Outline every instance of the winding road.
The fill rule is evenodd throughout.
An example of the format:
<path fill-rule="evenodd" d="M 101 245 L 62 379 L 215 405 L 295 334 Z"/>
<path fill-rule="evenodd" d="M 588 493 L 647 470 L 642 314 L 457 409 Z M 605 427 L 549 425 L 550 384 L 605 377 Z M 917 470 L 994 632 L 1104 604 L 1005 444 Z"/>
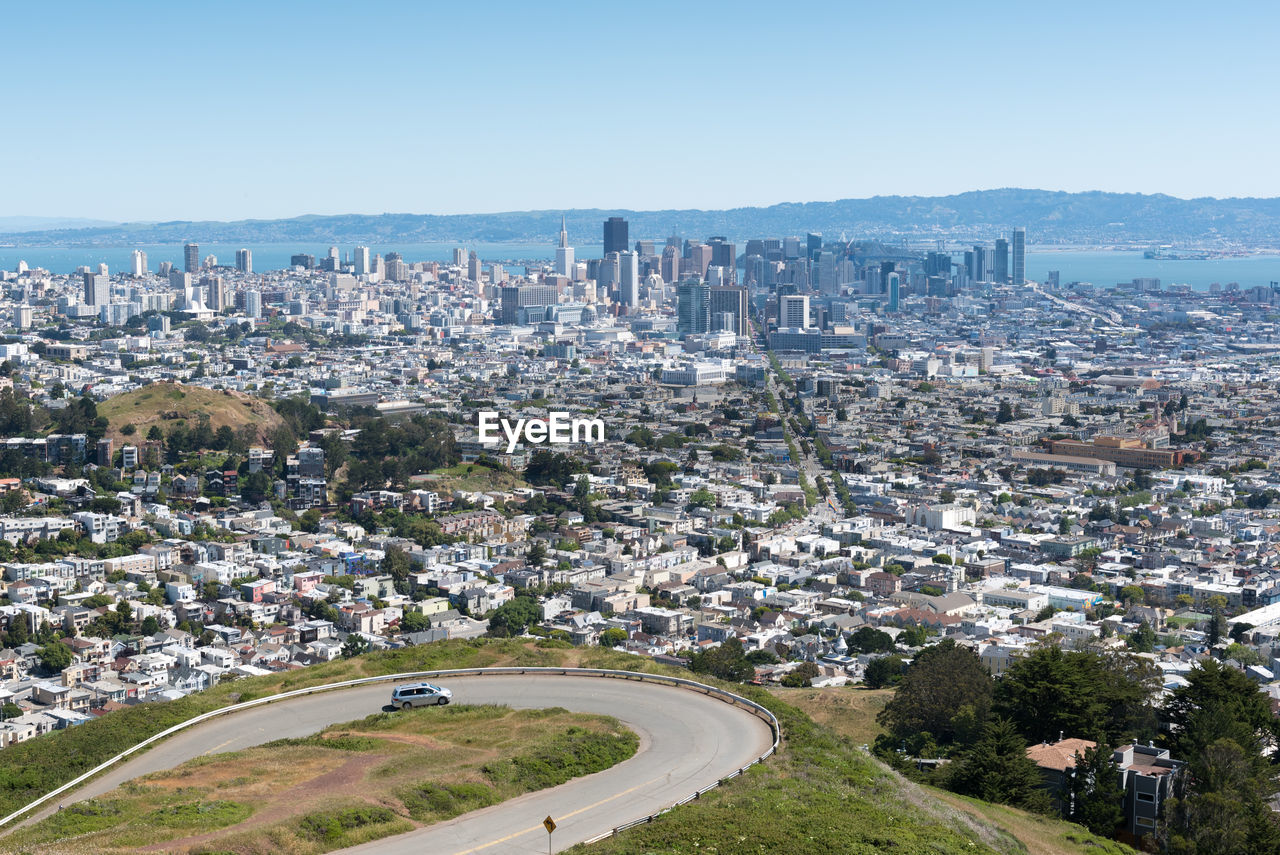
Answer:
<path fill-rule="evenodd" d="M 505 704 L 514 708 L 562 707 L 572 711 L 616 716 L 641 737 L 638 751 L 632 758 L 604 771 L 408 833 L 341 851 L 385 855 L 418 855 L 423 852 L 498 855 L 547 852 L 549 839 L 541 821 L 549 814 L 558 825 L 550 841 L 555 852 L 610 832 L 612 828 L 656 813 L 751 763 L 772 745 L 773 733 L 766 723 L 747 710 L 693 690 L 652 683 L 600 677 L 530 674 L 522 675 L 456 676 L 437 680 L 454 691 L 454 704 Z M 177 734 L 60 799 L 62 805 L 99 796 L 138 776 L 171 768 L 200 755 L 239 750 L 281 738 L 302 736 L 378 712 L 389 702 L 392 684 L 382 683 L 298 697 L 214 719 Z M 28 823 L 57 810 L 56 805 L 32 816 Z"/>

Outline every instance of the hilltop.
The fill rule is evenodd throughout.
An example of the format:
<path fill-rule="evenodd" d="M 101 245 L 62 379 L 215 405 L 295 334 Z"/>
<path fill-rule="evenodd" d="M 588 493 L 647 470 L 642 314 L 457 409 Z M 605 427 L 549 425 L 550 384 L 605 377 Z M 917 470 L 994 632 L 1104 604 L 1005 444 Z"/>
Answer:
<path fill-rule="evenodd" d="M 1260 247 L 1280 245 L 1280 198 L 1183 199 L 1161 194 L 1050 191 L 1034 189 L 1005 188 L 939 196 L 889 196 L 715 210 L 694 209 L 649 211 L 586 209 L 439 215 L 405 213 L 317 215 L 271 220 L 130 223 L 87 228 L 53 228 L 0 234 L 0 243 L 16 246 L 124 246 L 134 244 L 177 244 L 187 241 L 219 243 L 363 243 L 373 245 L 446 241 L 523 242 L 552 244 L 565 215 L 571 243 L 590 246 L 600 241 L 602 220 L 617 214 L 629 220 L 631 237 L 659 238 L 671 234 L 694 236 L 724 235 L 732 239 L 803 234 L 817 230 L 830 242 L 844 233 L 854 236 L 916 235 L 922 238 L 969 231 L 982 234 L 1026 226 L 1030 243 L 1089 243 L 1233 240 Z"/>
<path fill-rule="evenodd" d="M 137 443 L 143 440 L 152 426 L 157 424 L 166 435 L 173 426 L 182 425 L 188 427 L 195 425 L 201 415 L 208 415 L 212 431 L 226 425 L 237 432 L 244 425 L 253 425 L 260 440 L 267 437 L 284 422 L 267 401 L 235 392 L 214 390 L 171 382 L 159 382 L 109 398 L 98 406 L 98 414 L 109 419 L 108 435 L 118 446 L 127 442 Z M 131 436 L 125 436 L 121 431 L 129 423 L 137 429 Z"/>

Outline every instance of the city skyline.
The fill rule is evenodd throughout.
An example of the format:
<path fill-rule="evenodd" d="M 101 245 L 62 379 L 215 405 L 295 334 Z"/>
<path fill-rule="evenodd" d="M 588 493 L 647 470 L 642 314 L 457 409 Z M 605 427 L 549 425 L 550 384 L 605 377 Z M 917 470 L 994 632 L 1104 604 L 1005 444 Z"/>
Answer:
<path fill-rule="evenodd" d="M 642 209 L 737 206 L 892 194 L 929 195 L 1008 186 L 1168 193 L 1182 198 L 1280 195 L 1280 179 L 1266 164 L 1278 122 L 1253 96 L 1279 81 L 1268 42 L 1280 12 L 1258 3 L 1235 15 L 1185 17 L 1176 7 L 1143 3 L 1103 8 L 1037 9 L 1001 2 L 959 15 L 940 5 L 905 11 L 820 4 L 790 18 L 754 4 L 658 5 L 640 23 L 618 10 L 573 4 L 446 9 L 382 3 L 353 19 L 333 4 L 263 8 L 234 3 L 216 20 L 177 7 L 143 6 L 133 16 L 85 3 L 57 19 L 30 7 L 10 11 L 10 23 L 30 44 L 58 45 L 62 57 L 11 96 L 26 131 L 6 136 L 0 151 L 16 169 L 4 215 L 90 217 L 114 221 L 265 218 L 314 213 L 408 211 L 435 213 L 590 207 Z M 364 51 L 351 39 L 388 33 L 408 33 L 401 49 Z M 692 112 L 694 131 L 648 119 L 660 104 Z M 784 37 L 766 40 L 765 9 Z M 1202 121 L 1202 102 L 1231 123 Z M 532 47 L 552 39 L 564 49 L 545 55 Z M 1226 133 L 1233 156 L 1217 156 Z M 661 51 L 652 50 L 654 32 L 664 32 Z M 174 39 L 195 26 L 200 39 Z M 708 50 L 708 31 L 724 49 Z M 463 35 L 485 34 L 484 47 Z M 770 62 L 751 61 L 766 49 Z"/>

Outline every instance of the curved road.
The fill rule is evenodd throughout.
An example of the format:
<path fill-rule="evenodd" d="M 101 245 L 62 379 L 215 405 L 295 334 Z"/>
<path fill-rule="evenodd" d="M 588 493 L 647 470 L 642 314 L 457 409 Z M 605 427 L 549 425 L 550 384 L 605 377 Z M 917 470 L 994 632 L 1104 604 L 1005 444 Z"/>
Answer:
<path fill-rule="evenodd" d="M 391 855 L 427 852 L 465 854 L 546 853 L 548 840 L 541 820 L 550 814 L 558 825 L 551 842 L 556 852 L 609 831 L 613 827 L 657 812 L 750 763 L 772 744 L 772 732 L 764 722 L 746 710 L 688 689 L 610 678 L 530 674 L 519 676 L 451 677 L 439 681 L 453 690 L 455 704 L 505 704 L 514 708 L 563 707 L 572 711 L 616 716 L 641 737 L 634 757 L 609 769 L 418 830 L 342 851 Z M 61 799 L 64 804 L 99 796 L 138 776 L 171 768 L 199 755 L 239 750 L 281 738 L 308 735 L 336 723 L 354 720 L 380 711 L 390 701 L 391 682 L 301 697 L 217 718 L 171 737 Z M 34 815 L 29 823 L 56 811 L 57 805 Z"/>

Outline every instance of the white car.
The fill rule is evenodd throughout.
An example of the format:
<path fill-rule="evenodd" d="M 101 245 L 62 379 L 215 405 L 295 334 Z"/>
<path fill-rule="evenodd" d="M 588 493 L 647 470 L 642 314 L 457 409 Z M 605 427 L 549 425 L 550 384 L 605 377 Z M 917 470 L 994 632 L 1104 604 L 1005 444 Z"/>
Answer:
<path fill-rule="evenodd" d="M 394 689 L 392 696 L 392 705 L 404 710 L 408 710 L 414 707 L 433 705 L 447 705 L 453 696 L 450 689 L 423 682 L 400 685 Z"/>

